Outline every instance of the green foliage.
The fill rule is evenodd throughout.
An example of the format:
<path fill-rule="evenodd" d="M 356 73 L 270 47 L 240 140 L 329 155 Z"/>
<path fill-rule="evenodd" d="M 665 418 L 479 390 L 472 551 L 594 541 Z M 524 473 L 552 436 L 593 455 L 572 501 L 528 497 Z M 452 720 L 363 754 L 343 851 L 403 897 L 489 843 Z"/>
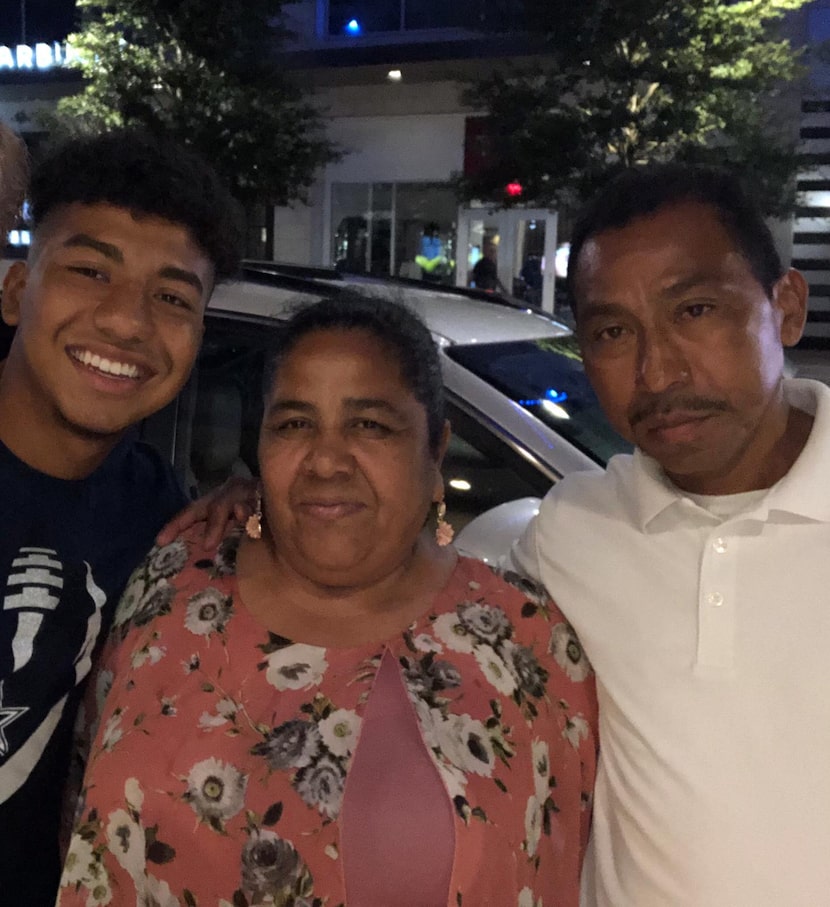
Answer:
<path fill-rule="evenodd" d="M 305 196 L 318 168 L 337 157 L 337 150 L 326 140 L 321 116 L 276 64 L 275 46 L 285 35 L 280 11 L 285 0 L 115 0 L 77 0 L 82 14 L 81 31 L 69 38 L 87 84 L 81 93 L 60 100 L 53 128 L 59 135 L 136 125 L 168 134 L 198 150 L 215 165 L 239 199 L 247 204 L 283 204 Z"/>
<path fill-rule="evenodd" d="M 465 198 L 502 198 L 505 183 L 516 179 L 525 187 L 521 201 L 567 208 L 579 203 L 615 170 L 651 160 L 682 159 L 724 163 L 749 174 L 768 213 L 784 213 L 794 204 L 794 173 L 798 164 L 793 127 L 779 124 L 774 98 L 802 74 L 801 53 L 774 32 L 783 15 L 804 5 L 808 0 L 588 0 L 524 0 L 530 31 L 544 42 L 543 62 L 531 71 L 516 69 L 497 73 L 469 89 L 467 101 L 490 115 L 494 134 L 490 161 L 481 174 L 459 182 Z"/>

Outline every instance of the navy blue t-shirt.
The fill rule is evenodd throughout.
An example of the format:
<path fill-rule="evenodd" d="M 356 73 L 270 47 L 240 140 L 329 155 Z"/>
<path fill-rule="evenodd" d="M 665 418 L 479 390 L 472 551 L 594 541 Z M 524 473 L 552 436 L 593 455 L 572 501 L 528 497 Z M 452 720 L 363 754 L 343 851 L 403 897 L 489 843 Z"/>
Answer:
<path fill-rule="evenodd" d="M 131 439 L 124 439 L 88 479 L 68 481 L 54 478 L 31 469 L 0 443 L 0 491 L 4 516 L 0 533 L 0 817 L 0 905 L 53 906 L 59 878 L 58 841 L 62 795 L 70 759 L 73 727 L 84 679 L 89 671 L 92 652 L 111 620 L 113 610 L 129 576 L 153 544 L 155 533 L 187 502 L 168 463 L 151 447 Z"/>

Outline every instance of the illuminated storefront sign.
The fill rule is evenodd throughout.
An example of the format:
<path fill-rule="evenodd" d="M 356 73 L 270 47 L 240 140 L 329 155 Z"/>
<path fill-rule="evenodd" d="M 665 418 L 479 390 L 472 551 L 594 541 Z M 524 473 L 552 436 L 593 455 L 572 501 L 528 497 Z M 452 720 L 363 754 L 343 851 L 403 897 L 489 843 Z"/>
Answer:
<path fill-rule="evenodd" d="M 0 44 L 0 71 L 11 70 L 44 70 L 67 65 L 75 56 L 68 45 L 56 42 L 49 44 L 41 42 L 32 46 L 20 44 L 13 47 Z"/>

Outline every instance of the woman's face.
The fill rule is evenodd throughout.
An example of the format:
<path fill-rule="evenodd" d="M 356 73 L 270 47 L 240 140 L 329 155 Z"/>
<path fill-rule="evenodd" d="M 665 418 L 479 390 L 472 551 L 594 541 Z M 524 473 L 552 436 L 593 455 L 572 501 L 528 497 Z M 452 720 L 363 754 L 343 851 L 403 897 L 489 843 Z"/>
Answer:
<path fill-rule="evenodd" d="M 365 585 L 388 574 L 409 558 L 431 503 L 441 492 L 440 464 L 429 451 L 426 411 L 404 382 L 392 352 L 369 330 L 318 330 L 302 338 L 280 365 L 265 410 L 259 445 L 259 460 L 267 525 L 279 558 L 302 576 L 324 585 L 339 586 Z"/>

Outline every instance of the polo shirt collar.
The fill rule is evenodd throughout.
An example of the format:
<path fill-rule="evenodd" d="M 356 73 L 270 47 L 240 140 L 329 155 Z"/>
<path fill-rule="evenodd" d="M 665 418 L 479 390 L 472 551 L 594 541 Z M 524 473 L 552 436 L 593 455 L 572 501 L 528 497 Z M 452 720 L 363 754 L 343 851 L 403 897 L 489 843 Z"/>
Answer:
<path fill-rule="evenodd" d="M 785 399 L 793 406 L 814 416 L 813 426 L 805 447 L 787 474 L 771 489 L 765 500 L 767 509 L 788 512 L 821 522 L 830 522 L 830 443 L 830 388 L 820 382 L 806 379 L 791 379 L 784 382 Z"/>
<path fill-rule="evenodd" d="M 806 379 L 789 379 L 784 381 L 784 397 L 790 404 L 815 416 L 810 436 L 804 448 L 786 476 L 773 486 L 753 515 L 758 519 L 766 519 L 771 511 L 778 511 L 822 522 L 830 522 L 830 494 L 821 494 L 823 486 L 830 488 L 830 389 L 820 382 Z M 680 522 L 688 523 L 690 513 L 695 513 L 699 523 L 716 522 L 716 518 L 688 498 L 666 477 L 658 463 L 638 449 L 634 452 L 632 473 L 620 485 L 621 496 L 626 503 L 635 525 L 643 532 L 656 532 L 672 528 Z M 608 471 L 613 471 L 613 458 Z"/>
<path fill-rule="evenodd" d="M 621 489 L 635 524 L 642 532 L 659 531 L 668 528 L 672 528 L 677 520 L 682 518 L 682 512 L 689 505 L 702 514 L 706 513 L 691 501 L 666 477 L 658 463 L 637 448 L 633 456 L 633 480 L 622 484 Z"/>

